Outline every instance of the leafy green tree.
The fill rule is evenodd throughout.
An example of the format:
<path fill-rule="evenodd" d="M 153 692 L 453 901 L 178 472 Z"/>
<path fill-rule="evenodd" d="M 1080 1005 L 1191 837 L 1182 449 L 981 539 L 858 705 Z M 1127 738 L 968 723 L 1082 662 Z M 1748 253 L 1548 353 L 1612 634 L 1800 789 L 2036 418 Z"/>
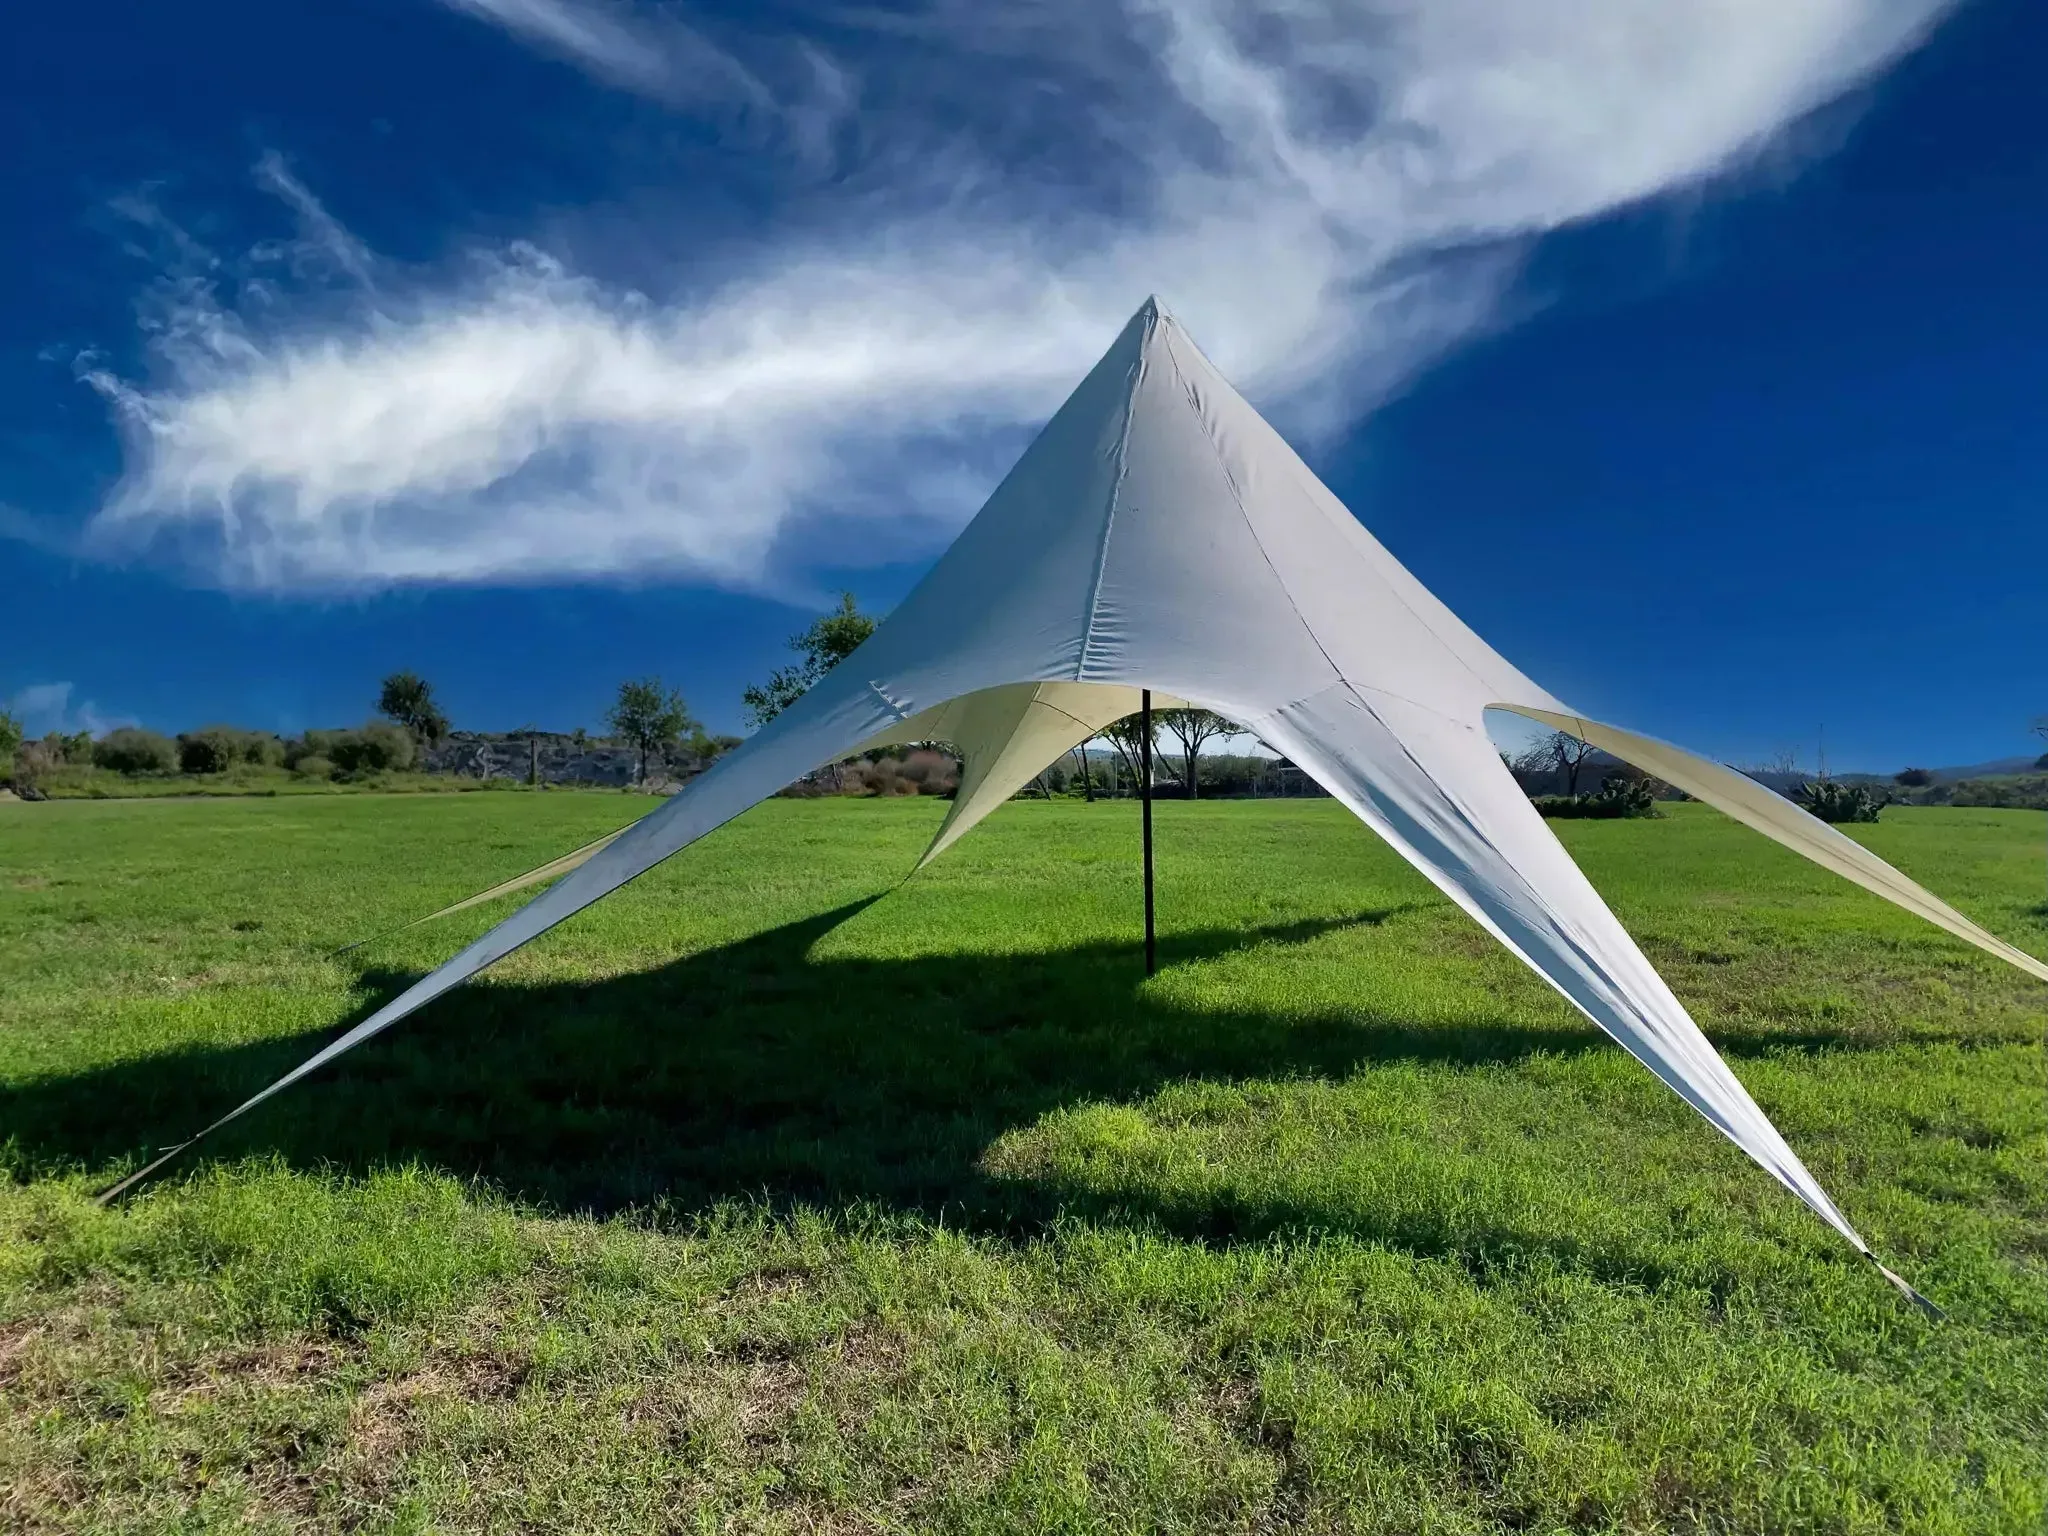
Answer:
<path fill-rule="evenodd" d="M 1103 738 L 1109 741 L 1126 768 L 1134 793 L 1142 786 L 1143 778 L 1140 765 L 1146 745 L 1143 740 L 1142 713 L 1134 713 L 1107 726 L 1102 733 Z M 1156 734 L 1159 721 L 1159 712 L 1155 710 L 1153 720 L 1155 735 L 1150 754 L 1155 786 L 1159 765 Z"/>
<path fill-rule="evenodd" d="M 16 752 L 23 742 L 23 729 L 20 723 L 11 713 L 0 711 L 0 774 L 7 774 L 11 771 Z"/>
<path fill-rule="evenodd" d="M 766 725 L 873 634 L 880 621 L 859 611 L 852 592 L 844 592 L 839 607 L 823 615 L 787 643 L 802 658 L 798 663 L 776 669 L 766 683 L 749 686 L 741 696 L 749 717 L 757 727 Z"/>
<path fill-rule="evenodd" d="M 645 782 L 648 752 L 675 744 L 684 734 L 697 728 L 679 691 L 666 689 L 658 677 L 621 682 L 616 700 L 605 717 L 615 732 L 637 748 L 639 756 L 636 782 Z"/>
<path fill-rule="evenodd" d="M 383 680 L 376 708 L 377 712 L 410 730 L 422 744 L 431 745 L 448 735 L 449 721 L 433 700 L 430 686 L 422 677 L 408 671 L 392 674 Z"/>
<path fill-rule="evenodd" d="M 1199 757 L 1203 744 L 1216 736 L 1229 734 L 1233 729 L 1231 722 L 1209 710 L 1197 708 L 1173 708 L 1155 712 L 1155 717 L 1173 735 L 1180 745 L 1185 765 L 1185 793 L 1189 799 L 1197 798 Z"/>

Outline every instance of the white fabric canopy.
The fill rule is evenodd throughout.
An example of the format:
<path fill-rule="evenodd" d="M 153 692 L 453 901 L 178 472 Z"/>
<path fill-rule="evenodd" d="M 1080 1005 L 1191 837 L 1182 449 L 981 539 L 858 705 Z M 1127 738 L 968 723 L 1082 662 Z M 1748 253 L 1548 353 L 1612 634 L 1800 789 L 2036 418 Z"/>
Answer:
<path fill-rule="evenodd" d="M 1675 747 L 1582 719 L 1490 648 L 1389 555 L 1218 372 L 1157 302 L 1145 304 L 930 573 L 868 641 L 780 716 L 654 812 L 590 851 L 563 879 L 219 1124 L 236 1117 L 823 763 L 887 742 L 948 739 L 964 752 L 961 792 L 925 858 L 934 857 L 1057 757 L 1137 707 L 1137 689 L 1222 713 L 1289 755 L 1488 930 L 1862 1252 L 1868 1248 L 1745 1091 L 1528 802 L 1485 734 L 1483 712 L 1501 706 L 1575 734 L 1685 789 L 1801 853 L 2045 980 L 2048 967 L 1990 935 L 1844 836 L 1736 773 Z"/>

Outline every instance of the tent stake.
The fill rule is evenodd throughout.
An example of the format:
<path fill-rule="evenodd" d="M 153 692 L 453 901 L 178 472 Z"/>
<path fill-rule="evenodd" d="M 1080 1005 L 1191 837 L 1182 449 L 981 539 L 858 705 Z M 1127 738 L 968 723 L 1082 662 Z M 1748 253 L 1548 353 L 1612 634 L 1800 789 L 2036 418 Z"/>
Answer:
<path fill-rule="evenodd" d="M 1156 960 L 1152 803 L 1152 720 L 1151 691 L 1145 688 L 1141 693 L 1140 768 L 1145 936 L 1145 972 L 1148 978 L 1156 973 Z"/>

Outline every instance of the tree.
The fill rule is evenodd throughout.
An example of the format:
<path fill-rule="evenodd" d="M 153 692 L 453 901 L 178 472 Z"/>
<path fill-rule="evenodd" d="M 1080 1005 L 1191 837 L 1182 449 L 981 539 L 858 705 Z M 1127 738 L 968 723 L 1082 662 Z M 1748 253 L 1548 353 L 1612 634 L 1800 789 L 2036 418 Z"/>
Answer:
<path fill-rule="evenodd" d="M 696 728 L 679 691 L 665 689 L 658 676 L 620 683 L 617 699 L 605 717 L 615 732 L 639 750 L 637 781 L 644 784 L 648 752 L 675 744 L 685 732 Z"/>
<path fill-rule="evenodd" d="M 1576 797 L 1580 772 L 1595 750 L 1591 744 L 1568 732 L 1557 731 L 1540 743 L 1536 749 L 1544 762 L 1565 776 L 1567 796 Z"/>
<path fill-rule="evenodd" d="M 1911 788 L 1924 787 L 1933 784 L 1935 775 L 1932 770 L 1922 767 L 1909 767 L 1894 775 L 1894 782 L 1902 786 Z"/>
<path fill-rule="evenodd" d="M 0 775 L 10 774 L 16 753 L 23 740 L 23 729 L 19 721 L 11 714 L 0 710 Z"/>
<path fill-rule="evenodd" d="M 1143 746 L 1142 714 L 1131 714 L 1106 727 L 1102 734 L 1110 743 L 1129 771 L 1131 784 L 1142 787 L 1144 782 L 1140 767 Z M 1156 781 L 1159 755 L 1154 741 L 1152 745 L 1151 757 Z M 1156 733 L 1159 712 L 1154 712 L 1154 728 Z"/>
<path fill-rule="evenodd" d="M 377 712 L 410 730 L 422 744 L 433 745 L 448 734 L 449 721 L 433 702 L 430 685 L 418 675 L 410 672 L 398 672 L 383 679 L 376 708 Z"/>
<path fill-rule="evenodd" d="M 1579 774 L 1594 750 L 1589 744 L 1566 732 L 1557 731 L 1536 741 L 1511 760 L 1510 766 L 1516 772 L 1529 775 L 1562 774 L 1565 780 L 1567 795 L 1576 798 Z"/>
<path fill-rule="evenodd" d="M 1077 761 L 1079 779 L 1083 788 L 1085 801 L 1092 804 L 1095 798 L 1093 776 L 1087 754 L 1085 742 L 1072 749 Z"/>
<path fill-rule="evenodd" d="M 839 607 L 821 616 L 802 632 L 790 638 L 788 646 L 802 658 L 798 663 L 776 669 L 765 684 L 750 685 L 741 696 L 750 718 L 756 726 L 765 726 L 872 635 L 879 621 L 859 611 L 852 592 L 844 592 Z"/>
<path fill-rule="evenodd" d="M 1198 763 L 1201 747 L 1208 739 L 1232 733 L 1232 723 L 1209 710 L 1197 708 L 1172 708 L 1156 712 L 1156 717 L 1179 742 L 1185 764 L 1185 792 L 1188 798 L 1196 798 L 1198 791 Z"/>

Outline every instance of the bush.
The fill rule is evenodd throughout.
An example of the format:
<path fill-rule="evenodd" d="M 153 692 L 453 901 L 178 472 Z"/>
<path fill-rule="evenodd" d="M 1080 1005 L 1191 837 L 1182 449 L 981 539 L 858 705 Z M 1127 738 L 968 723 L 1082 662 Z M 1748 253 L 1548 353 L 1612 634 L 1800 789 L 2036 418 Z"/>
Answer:
<path fill-rule="evenodd" d="M 1660 781 L 1632 770 L 1617 770 L 1607 775 L 1598 791 L 1590 795 L 1570 796 L 1537 796 L 1531 801 L 1543 816 L 1555 819 L 1600 819 L 1655 818 L 1661 815 L 1656 803 L 1659 794 L 1664 788 Z"/>
<path fill-rule="evenodd" d="M 178 764 L 180 771 L 189 774 L 212 774 L 224 772 L 237 760 L 237 743 L 234 733 L 224 727 L 213 727 L 181 735 L 177 739 Z"/>
<path fill-rule="evenodd" d="M 240 744 L 241 760 L 252 765 L 273 767 L 280 766 L 284 759 L 284 744 L 273 732 L 243 732 Z"/>
<path fill-rule="evenodd" d="M 803 780 L 783 792 L 796 798 L 813 793 L 838 793 L 855 796 L 880 796 L 949 795 L 957 790 L 959 763 L 950 754 L 926 747 L 905 749 L 899 747 L 873 750 L 861 759 L 839 765 L 836 774 L 830 768 L 813 777 L 823 782 L 807 785 Z M 1027 793 L 1040 793 L 1034 786 Z"/>
<path fill-rule="evenodd" d="M 1853 786 L 1830 780 L 1802 782 L 1794 797 L 1808 811 L 1822 821 L 1834 824 L 1878 821 L 1884 803 L 1863 786 Z"/>
<path fill-rule="evenodd" d="M 317 756 L 331 763 L 333 742 L 349 733 L 341 731 L 323 730 L 308 730 L 302 736 L 283 742 L 283 759 L 285 767 L 297 771 L 301 761 L 308 757 Z"/>
<path fill-rule="evenodd" d="M 24 743 L 15 751 L 12 762 L 12 785 L 23 798 L 34 799 L 43 798 L 43 788 L 50 774 L 64 765 L 62 753 L 45 741 Z"/>
<path fill-rule="evenodd" d="M 239 765 L 275 766 L 284 760 L 284 745 L 273 735 L 266 732 L 250 731 L 226 725 L 212 725 L 180 736 L 177 741 L 179 766 L 182 773 L 209 774 L 226 772 Z"/>
<path fill-rule="evenodd" d="M 1600 788 L 1591 798 L 1606 814 L 1621 818 L 1655 817 L 1659 815 L 1656 803 L 1662 784 L 1658 781 L 1640 773 L 1616 771 L 1607 775 Z"/>
<path fill-rule="evenodd" d="M 326 754 L 340 773 L 351 776 L 388 771 L 400 771 L 412 767 L 416 754 L 414 739 L 405 728 L 384 722 L 370 722 L 358 731 L 319 734 L 330 735 Z"/>
<path fill-rule="evenodd" d="M 93 760 L 97 766 L 127 775 L 173 772 L 177 763 L 177 750 L 171 740 L 157 733 L 133 727 L 122 727 L 94 745 Z"/>
<path fill-rule="evenodd" d="M 914 749 L 905 756 L 898 769 L 899 777 L 916 787 L 916 793 L 937 795 L 949 793 L 957 788 L 960 765 L 954 757 L 945 753 L 922 748 Z"/>
<path fill-rule="evenodd" d="M 1959 807 L 2026 809 L 2048 809 L 2048 779 L 2035 776 L 2002 776 L 1993 778 L 1966 780 L 1955 785 L 1951 803 Z"/>
<path fill-rule="evenodd" d="M 41 738 L 40 746 L 49 754 L 50 761 L 58 765 L 90 766 L 93 759 L 93 742 L 89 731 L 69 734 L 53 731 Z"/>
<path fill-rule="evenodd" d="M 336 774 L 352 777 L 411 768 L 417 759 L 415 738 L 405 728 L 383 721 L 373 721 L 358 730 L 309 730 L 297 739 L 271 745 L 286 767 L 304 776 L 325 777 Z M 309 770 L 309 762 L 318 765 Z"/>

